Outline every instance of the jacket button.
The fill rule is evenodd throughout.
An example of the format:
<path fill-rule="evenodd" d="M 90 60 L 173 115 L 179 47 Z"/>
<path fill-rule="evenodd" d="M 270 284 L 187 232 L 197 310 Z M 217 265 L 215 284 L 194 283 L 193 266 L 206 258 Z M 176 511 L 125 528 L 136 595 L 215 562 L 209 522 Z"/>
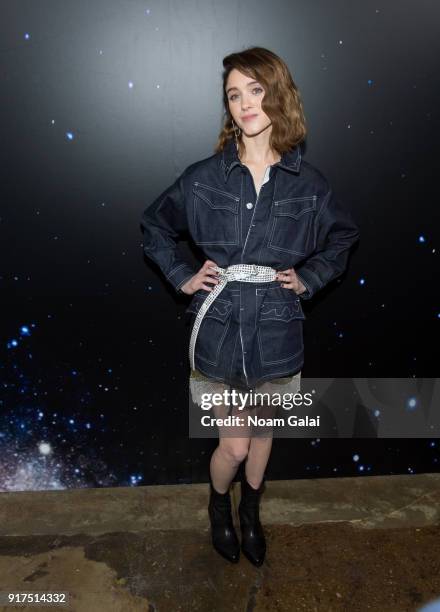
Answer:
<path fill-rule="evenodd" d="M 246 205 L 246 206 L 248 209 L 252 209 L 253 205 L 251 202 L 248 202 Z"/>

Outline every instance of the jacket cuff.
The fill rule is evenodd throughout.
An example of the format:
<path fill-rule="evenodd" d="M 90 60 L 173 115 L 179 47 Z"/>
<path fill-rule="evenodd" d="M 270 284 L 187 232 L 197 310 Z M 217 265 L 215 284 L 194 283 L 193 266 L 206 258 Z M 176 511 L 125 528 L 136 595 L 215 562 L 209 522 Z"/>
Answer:
<path fill-rule="evenodd" d="M 192 267 L 186 263 L 180 263 L 175 269 L 170 272 L 167 276 L 168 281 L 172 284 L 174 288 L 178 293 L 183 293 L 180 288 L 191 278 L 196 274 Z"/>
<path fill-rule="evenodd" d="M 299 273 L 295 271 L 298 278 L 303 284 L 306 288 L 306 291 L 297 295 L 301 298 L 305 300 L 310 299 L 319 288 L 319 281 L 315 275 L 309 271 L 305 270 L 301 270 L 301 272 Z"/>

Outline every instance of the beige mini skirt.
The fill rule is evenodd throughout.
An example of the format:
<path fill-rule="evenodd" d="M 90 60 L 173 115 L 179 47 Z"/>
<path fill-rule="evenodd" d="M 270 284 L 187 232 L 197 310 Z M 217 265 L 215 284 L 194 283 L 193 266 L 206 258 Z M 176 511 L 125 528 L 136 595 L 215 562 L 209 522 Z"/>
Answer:
<path fill-rule="evenodd" d="M 189 381 L 190 392 L 192 401 L 196 404 L 200 406 L 202 402 L 202 395 L 207 393 L 211 394 L 216 393 L 222 393 L 226 390 L 231 392 L 234 388 L 231 385 L 208 378 L 197 370 L 191 370 Z M 294 394 L 300 392 L 301 370 L 294 375 L 287 377 L 277 378 L 257 384 L 253 389 L 254 393 L 268 394 L 267 398 L 273 395 Z M 246 404 L 252 409 L 252 399 Z"/>

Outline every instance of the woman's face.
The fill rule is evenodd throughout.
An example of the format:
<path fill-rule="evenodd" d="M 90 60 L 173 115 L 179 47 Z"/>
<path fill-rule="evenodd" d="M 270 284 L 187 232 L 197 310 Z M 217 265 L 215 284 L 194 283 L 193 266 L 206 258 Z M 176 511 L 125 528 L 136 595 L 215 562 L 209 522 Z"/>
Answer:
<path fill-rule="evenodd" d="M 262 86 L 251 77 L 246 76 L 234 68 L 230 73 L 226 85 L 226 89 L 229 107 L 230 112 L 234 121 L 246 136 L 253 136 L 259 133 L 271 125 L 271 120 L 264 112 L 261 107 L 261 102 L 264 95 L 264 90 Z"/>

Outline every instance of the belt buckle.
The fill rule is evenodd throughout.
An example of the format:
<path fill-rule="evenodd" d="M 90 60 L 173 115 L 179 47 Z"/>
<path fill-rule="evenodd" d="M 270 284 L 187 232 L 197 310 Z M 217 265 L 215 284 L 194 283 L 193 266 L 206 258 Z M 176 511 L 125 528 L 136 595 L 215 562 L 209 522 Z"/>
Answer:
<path fill-rule="evenodd" d="M 257 268 L 255 264 L 252 264 L 252 268 L 251 273 L 253 275 L 257 275 L 258 273 L 258 272 Z"/>

